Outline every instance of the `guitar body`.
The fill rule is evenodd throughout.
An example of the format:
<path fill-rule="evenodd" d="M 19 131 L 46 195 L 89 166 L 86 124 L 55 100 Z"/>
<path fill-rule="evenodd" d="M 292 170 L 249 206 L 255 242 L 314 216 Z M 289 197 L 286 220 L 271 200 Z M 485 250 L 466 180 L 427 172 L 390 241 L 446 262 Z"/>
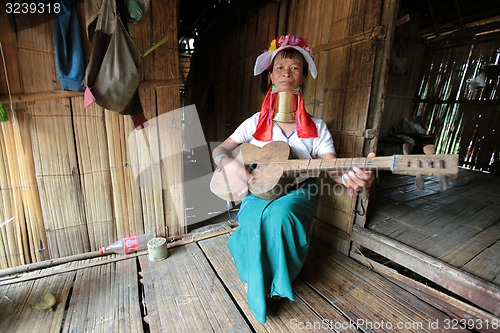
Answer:
<path fill-rule="evenodd" d="M 247 143 L 243 143 L 231 152 L 231 157 L 245 165 L 252 175 L 253 179 L 248 185 L 250 192 L 263 199 L 274 199 L 281 195 L 272 193 L 279 183 L 281 188 L 286 188 L 291 180 L 289 177 L 282 177 L 283 173 L 283 162 L 288 160 L 290 153 L 290 146 L 285 142 L 275 141 L 277 142 L 271 142 L 260 148 L 254 145 Z M 229 187 L 226 173 L 219 167 L 214 173 L 211 180 L 210 188 L 213 193 L 225 200 L 230 201 L 241 201 L 247 194 L 239 195 L 232 193 Z"/>

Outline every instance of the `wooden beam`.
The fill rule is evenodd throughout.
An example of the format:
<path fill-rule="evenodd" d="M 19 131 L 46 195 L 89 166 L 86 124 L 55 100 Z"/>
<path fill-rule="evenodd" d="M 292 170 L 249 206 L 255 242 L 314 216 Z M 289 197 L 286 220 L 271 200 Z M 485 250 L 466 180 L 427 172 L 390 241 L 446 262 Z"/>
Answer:
<path fill-rule="evenodd" d="M 437 22 L 436 19 L 433 8 L 432 4 L 430 0 L 427 0 L 428 5 L 430 14 L 431 15 L 432 21 L 434 25 L 435 31 L 436 36 L 439 37 L 440 35 L 439 27 Z"/>
<path fill-rule="evenodd" d="M 385 236 L 359 226 L 354 224 L 353 228 L 352 241 L 377 253 L 405 267 L 456 294 L 466 299 L 485 310 L 497 316 L 500 316 L 500 287 L 485 281 L 469 273 L 463 271 L 430 256 L 413 248 Z"/>
<path fill-rule="evenodd" d="M 460 28 L 463 30 L 465 26 L 464 24 L 463 17 L 460 7 L 457 0 L 454 0 L 455 9 L 457 14 L 457 16 L 459 23 Z"/>
<path fill-rule="evenodd" d="M 26 102 L 43 101 L 54 99 L 58 99 L 79 96 L 83 96 L 82 92 L 69 91 L 61 90 L 46 92 L 23 94 L 16 94 L 12 95 L 12 103 Z M 10 105 L 10 99 L 8 95 L 0 95 L 0 102 L 6 105 L 6 106 Z"/>
<path fill-rule="evenodd" d="M 56 91 L 33 93 L 23 94 L 12 94 L 12 103 L 43 101 L 55 99 L 70 98 L 70 97 L 83 96 L 83 92 L 79 92 L 62 90 L 56 90 Z M 179 85 L 183 84 L 182 78 L 174 78 L 167 80 L 152 80 L 141 82 L 140 88 L 156 88 L 166 86 Z M 0 95 L 0 102 L 7 106 L 10 105 L 10 100 L 8 95 Z"/>

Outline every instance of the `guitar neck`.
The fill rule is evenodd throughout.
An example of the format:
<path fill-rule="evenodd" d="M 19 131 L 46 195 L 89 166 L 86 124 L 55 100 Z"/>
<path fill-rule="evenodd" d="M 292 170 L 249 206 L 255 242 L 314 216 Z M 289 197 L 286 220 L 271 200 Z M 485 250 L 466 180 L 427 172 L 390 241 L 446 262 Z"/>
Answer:
<path fill-rule="evenodd" d="M 393 156 L 383 156 L 385 157 L 363 158 L 348 158 L 326 159 L 309 159 L 311 160 L 304 159 L 288 160 L 283 165 L 283 171 L 287 172 L 298 171 L 304 171 L 315 172 L 337 170 L 344 170 L 355 166 L 367 170 L 372 169 L 387 170 L 391 170 L 393 160 Z"/>
<path fill-rule="evenodd" d="M 354 167 L 358 167 L 364 170 L 389 170 L 395 174 L 414 175 L 418 174 L 432 176 L 440 176 L 445 175 L 451 177 L 458 175 L 458 155 L 394 155 L 392 156 L 352 158 L 322 159 L 312 159 L 308 160 L 304 159 L 293 160 L 289 160 L 281 162 L 272 162 L 269 164 L 280 164 L 284 172 L 305 171 L 314 172 L 336 170 L 342 171 Z"/>

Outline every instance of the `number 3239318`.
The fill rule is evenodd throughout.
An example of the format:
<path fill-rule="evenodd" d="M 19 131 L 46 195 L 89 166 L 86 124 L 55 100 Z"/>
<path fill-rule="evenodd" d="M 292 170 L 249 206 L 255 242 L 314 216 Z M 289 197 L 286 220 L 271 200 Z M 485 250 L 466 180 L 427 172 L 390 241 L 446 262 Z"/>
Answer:
<path fill-rule="evenodd" d="M 8 14 L 59 14 L 62 10 L 60 2 L 51 1 L 47 1 L 39 0 L 40 1 L 14 2 L 9 2 L 5 3 L 5 12 Z"/>

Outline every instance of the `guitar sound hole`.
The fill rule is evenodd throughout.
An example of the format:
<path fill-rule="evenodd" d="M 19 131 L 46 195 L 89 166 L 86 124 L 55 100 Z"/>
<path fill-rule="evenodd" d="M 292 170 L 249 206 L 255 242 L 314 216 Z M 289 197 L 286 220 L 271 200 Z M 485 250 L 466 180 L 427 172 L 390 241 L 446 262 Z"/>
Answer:
<path fill-rule="evenodd" d="M 255 170 L 257 168 L 258 164 L 255 162 L 254 162 L 250 164 L 249 167 L 249 171 L 251 172 Z"/>

